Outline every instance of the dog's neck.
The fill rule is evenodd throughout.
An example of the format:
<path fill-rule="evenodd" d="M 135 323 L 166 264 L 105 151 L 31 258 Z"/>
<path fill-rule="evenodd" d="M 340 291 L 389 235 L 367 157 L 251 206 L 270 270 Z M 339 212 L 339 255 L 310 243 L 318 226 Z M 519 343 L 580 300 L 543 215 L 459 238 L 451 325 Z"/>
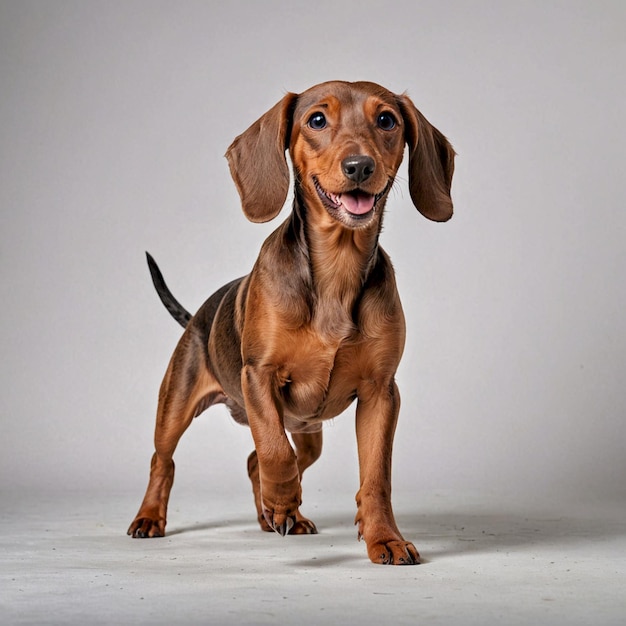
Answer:
<path fill-rule="evenodd" d="M 313 317 L 312 322 L 320 333 L 340 340 L 350 335 L 354 329 L 354 309 L 369 275 L 378 258 L 378 239 L 382 223 L 382 210 L 376 221 L 366 228 L 358 229 L 350 229 L 340 223 L 329 215 L 325 215 L 323 219 L 312 219 L 313 209 L 308 209 L 297 193 L 291 218 L 294 231 L 298 232 L 302 250 L 307 256 L 315 300 L 313 304 Z"/>

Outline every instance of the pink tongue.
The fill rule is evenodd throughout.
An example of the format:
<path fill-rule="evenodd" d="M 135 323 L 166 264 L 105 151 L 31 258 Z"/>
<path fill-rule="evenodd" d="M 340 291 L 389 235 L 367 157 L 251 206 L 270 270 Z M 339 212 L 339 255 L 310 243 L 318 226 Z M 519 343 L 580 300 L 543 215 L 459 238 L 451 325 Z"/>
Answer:
<path fill-rule="evenodd" d="M 344 193 L 338 198 L 348 212 L 355 215 L 362 215 L 368 213 L 373 208 L 375 196 L 361 192 L 355 192 L 353 193 Z"/>

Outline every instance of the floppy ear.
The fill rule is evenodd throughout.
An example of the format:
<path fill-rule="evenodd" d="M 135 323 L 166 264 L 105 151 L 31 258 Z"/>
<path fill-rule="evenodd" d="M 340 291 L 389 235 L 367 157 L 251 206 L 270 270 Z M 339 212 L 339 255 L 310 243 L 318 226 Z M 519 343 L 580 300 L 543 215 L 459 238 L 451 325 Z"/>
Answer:
<path fill-rule="evenodd" d="M 406 141 L 409 146 L 409 189 L 412 200 L 416 208 L 428 219 L 440 222 L 446 221 L 452 217 L 453 207 L 450 191 L 454 168 L 455 152 L 445 136 L 428 122 L 405 94 L 399 97 L 399 102 L 406 128 Z"/>
<path fill-rule="evenodd" d="M 226 152 L 231 174 L 240 195 L 243 210 L 247 218 L 254 222 L 266 222 L 276 217 L 285 202 L 289 186 L 289 171 L 285 155 L 289 140 L 292 113 L 297 95 L 289 92 L 286 96 L 244 132 L 235 139 Z"/>

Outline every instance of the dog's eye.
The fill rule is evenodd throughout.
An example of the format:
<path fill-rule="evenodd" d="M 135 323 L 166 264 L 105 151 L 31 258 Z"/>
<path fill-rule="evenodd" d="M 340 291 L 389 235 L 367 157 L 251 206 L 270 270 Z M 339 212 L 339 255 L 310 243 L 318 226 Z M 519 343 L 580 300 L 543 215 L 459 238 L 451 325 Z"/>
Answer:
<path fill-rule="evenodd" d="M 327 122 L 325 116 L 321 113 L 318 112 L 311 115 L 308 121 L 308 126 L 315 130 L 321 130 L 326 127 Z"/>
<path fill-rule="evenodd" d="M 380 129 L 387 131 L 392 130 L 396 125 L 397 123 L 395 118 L 392 114 L 388 112 L 384 112 L 379 115 L 377 119 L 377 124 Z"/>

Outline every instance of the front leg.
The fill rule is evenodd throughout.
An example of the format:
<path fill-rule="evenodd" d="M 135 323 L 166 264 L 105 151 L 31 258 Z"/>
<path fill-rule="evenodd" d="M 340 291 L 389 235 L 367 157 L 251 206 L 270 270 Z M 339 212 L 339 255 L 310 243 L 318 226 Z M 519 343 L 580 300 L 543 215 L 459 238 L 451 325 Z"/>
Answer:
<path fill-rule="evenodd" d="M 301 487 L 296 455 L 288 440 L 284 427 L 282 405 L 278 397 L 278 386 L 275 370 L 269 366 L 257 366 L 247 364 L 242 371 L 242 387 L 248 419 L 255 445 L 257 457 L 262 511 L 263 516 L 270 527 L 283 536 L 289 532 L 296 522 L 296 517 L 301 501 Z"/>
<path fill-rule="evenodd" d="M 359 539 L 365 539 L 370 560 L 375 563 L 400 565 L 419 564 L 419 555 L 413 544 L 404 540 L 396 525 L 391 504 L 391 468 L 393 440 L 400 404 L 399 392 L 395 380 L 385 382 L 367 381 L 362 384 L 359 394 L 356 416 L 356 424 L 360 471 L 360 488 L 357 494 L 357 514 L 355 522 L 358 526 Z"/>

